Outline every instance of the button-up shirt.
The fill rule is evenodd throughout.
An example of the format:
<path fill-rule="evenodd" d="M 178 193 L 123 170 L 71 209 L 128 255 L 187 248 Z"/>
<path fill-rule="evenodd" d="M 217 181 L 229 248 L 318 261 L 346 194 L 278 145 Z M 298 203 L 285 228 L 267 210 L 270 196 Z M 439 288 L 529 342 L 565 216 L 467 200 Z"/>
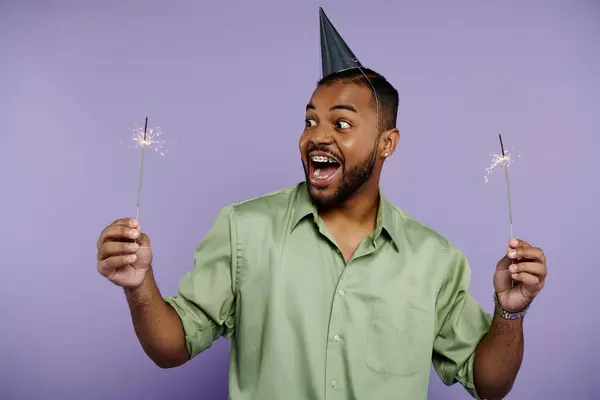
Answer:
<path fill-rule="evenodd" d="M 490 326 L 491 318 L 469 294 L 470 268 L 464 255 L 446 239 L 390 203 L 381 193 L 375 231 L 361 241 L 350 260 L 346 262 L 335 240 L 316 211 L 304 182 L 294 186 L 247 201 L 225 207 L 218 214 L 211 230 L 201 241 L 195 252 L 195 266 L 183 277 L 177 295 L 164 298 L 179 313 L 183 326 L 190 359 L 206 349 L 219 337 L 231 338 L 229 394 L 231 400 L 426 399 L 432 362 L 441 380 L 448 385 L 458 382 L 476 399 L 473 374 L 475 350 Z"/>

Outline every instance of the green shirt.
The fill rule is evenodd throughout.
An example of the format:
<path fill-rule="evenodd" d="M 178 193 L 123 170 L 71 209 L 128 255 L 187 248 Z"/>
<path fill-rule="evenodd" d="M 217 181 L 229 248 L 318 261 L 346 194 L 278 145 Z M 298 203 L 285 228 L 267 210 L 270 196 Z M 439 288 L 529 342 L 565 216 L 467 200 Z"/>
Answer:
<path fill-rule="evenodd" d="M 361 242 L 348 264 L 313 206 L 305 183 L 301 184 L 221 209 L 210 231 L 200 243 L 195 254 L 195 267 L 185 275 L 176 296 L 166 298 L 181 317 L 190 358 L 205 350 L 221 335 L 231 339 L 229 397 L 234 400 L 411 399 L 426 399 L 432 362 L 442 381 L 448 385 L 458 382 L 476 399 L 473 375 L 475 349 L 489 328 L 492 319 L 469 294 L 470 269 L 463 254 L 439 234 L 415 220 L 381 196 L 375 231 Z"/>

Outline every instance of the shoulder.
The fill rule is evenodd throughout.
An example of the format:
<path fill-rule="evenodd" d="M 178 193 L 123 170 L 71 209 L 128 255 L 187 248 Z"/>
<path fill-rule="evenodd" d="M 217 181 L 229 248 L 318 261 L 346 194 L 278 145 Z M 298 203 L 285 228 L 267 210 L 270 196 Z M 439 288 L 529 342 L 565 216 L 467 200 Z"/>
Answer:
<path fill-rule="evenodd" d="M 438 281 L 441 287 L 445 286 L 448 282 L 468 282 L 471 271 L 466 257 L 460 249 L 443 234 L 424 223 L 418 220 L 403 210 L 393 205 L 391 206 L 396 228 L 402 232 L 398 235 L 406 245 L 409 252 L 426 265 L 429 276 L 434 280 Z"/>
<path fill-rule="evenodd" d="M 256 213 L 271 213 L 286 209 L 290 203 L 294 200 L 298 188 L 298 184 L 297 185 L 289 186 L 276 191 L 270 192 L 257 197 L 233 204 L 229 206 L 237 215 L 251 214 Z"/>
<path fill-rule="evenodd" d="M 426 252 L 430 254 L 435 255 L 442 260 L 448 261 L 452 265 L 458 261 L 462 262 L 464 256 L 460 249 L 443 234 L 430 226 L 417 219 L 407 212 L 399 207 L 388 202 L 389 211 L 394 222 L 394 226 L 399 236 L 401 235 L 411 249 L 417 253 L 421 253 Z"/>
<path fill-rule="evenodd" d="M 408 240 L 418 243 L 424 241 L 435 243 L 442 250 L 446 252 L 453 246 L 446 236 L 445 236 L 438 231 L 414 217 L 404 210 L 388 202 L 392 217 L 393 216 L 395 224 L 399 229 L 403 230 Z"/>
<path fill-rule="evenodd" d="M 298 192 L 299 184 L 290 186 L 252 198 L 239 202 L 227 205 L 220 210 L 219 214 L 226 216 L 230 219 L 234 219 L 237 223 L 246 222 L 258 223 L 262 221 L 270 221 L 274 220 L 281 221 L 289 212 L 292 208 Z"/>

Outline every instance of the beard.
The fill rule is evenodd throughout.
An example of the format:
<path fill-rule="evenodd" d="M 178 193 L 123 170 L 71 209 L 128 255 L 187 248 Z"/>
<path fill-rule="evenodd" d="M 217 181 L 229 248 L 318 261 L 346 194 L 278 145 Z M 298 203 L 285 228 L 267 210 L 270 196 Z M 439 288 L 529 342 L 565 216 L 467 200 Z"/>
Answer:
<path fill-rule="evenodd" d="M 340 165 L 341 173 L 341 177 L 337 186 L 331 195 L 327 195 L 323 189 L 313 187 L 310 182 L 309 175 L 309 170 L 308 166 L 303 164 L 306 182 L 312 201 L 317 207 L 326 209 L 335 207 L 345 202 L 353 195 L 368 181 L 372 174 L 375 164 L 378 147 L 378 143 L 376 140 L 374 147 L 370 155 L 361 163 L 346 170 L 345 164 Z"/>

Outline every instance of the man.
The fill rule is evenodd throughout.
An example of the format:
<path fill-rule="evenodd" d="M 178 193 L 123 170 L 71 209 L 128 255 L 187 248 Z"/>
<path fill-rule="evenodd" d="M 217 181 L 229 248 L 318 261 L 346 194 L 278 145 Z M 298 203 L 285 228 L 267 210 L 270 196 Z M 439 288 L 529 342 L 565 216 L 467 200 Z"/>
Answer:
<path fill-rule="evenodd" d="M 505 256 L 497 263 L 494 281 L 496 308 L 493 316 L 486 314 L 468 292 L 470 271 L 464 255 L 444 238 L 388 202 L 379 190 L 379 179 L 385 159 L 393 154 L 400 137 L 395 125 L 399 94 L 383 77 L 361 65 L 321 10 L 323 76 L 306 107 L 306 126 L 298 144 L 307 180 L 297 185 L 220 210 L 213 227 L 195 251 L 195 266 L 183 279 L 177 296 L 162 298 L 153 277 L 151 243 L 134 219 L 119 219 L 105 229 L 98 240 L 98 270 L 106 278 L 125 289 L 137 335 L 147 355 L 161 368 L 177 367 L 211 346 L 221 335 L 231 339 L 230 399 L 426 399 L 431 362 L 446 385 L 458 382 L 475 398 L 500 399 L 510 391 L 523 356 L 523 315 L 544 284 L 546 269 L 543 251 L 519 240 L 511 240 Z"/>

